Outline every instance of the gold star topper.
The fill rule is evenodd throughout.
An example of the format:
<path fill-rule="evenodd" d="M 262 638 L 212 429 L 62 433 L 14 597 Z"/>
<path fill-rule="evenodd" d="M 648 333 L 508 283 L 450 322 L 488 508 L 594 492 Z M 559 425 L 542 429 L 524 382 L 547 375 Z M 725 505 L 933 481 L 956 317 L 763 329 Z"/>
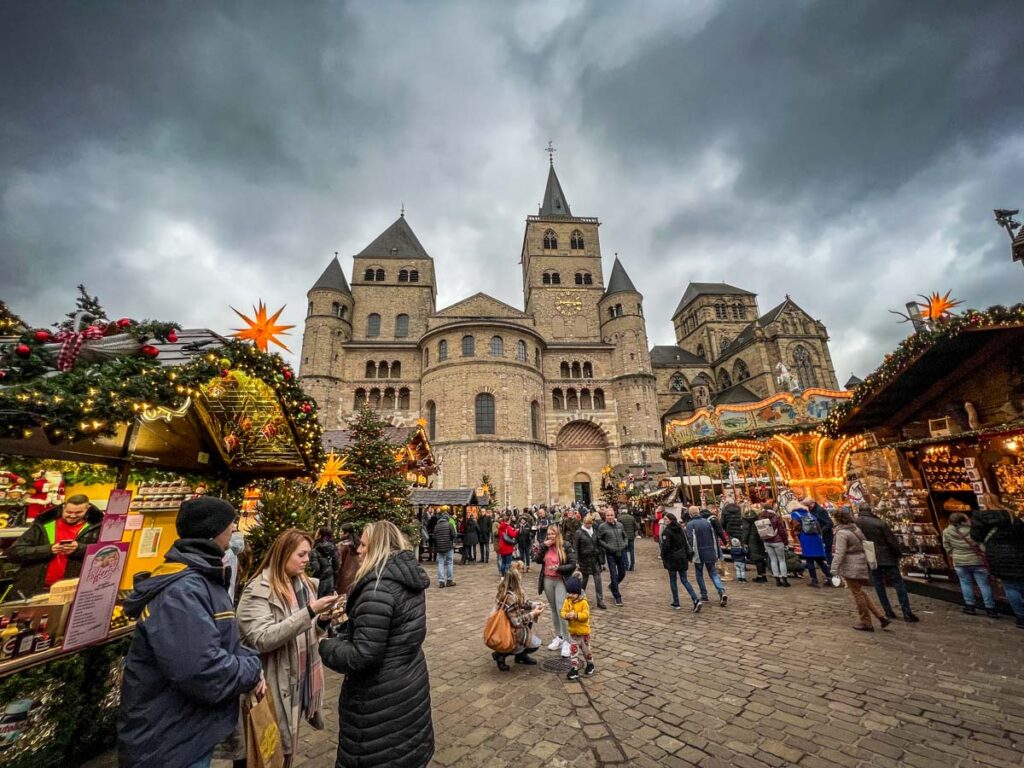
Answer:
<path fill-rule="evenodd" d="M 342 491 L 346 490 L 346 484 L 344 478 L 353 474 L 353 471 L 345 469 L 348 456 L 338 456 L 333 450 L 327 457 L 325 465 L 316 482 L 315 486 L 318 490 L 322 490 L 330 485 L 337 485 Z"/>
<path fill-rule="evenodd" d="M 943 319 L 952 315 L 952 309 L 964 302 L 960 300 L 949 299 L 951 291 L 947 291 L 945 295 L 941 295 L 937 292 L 933 292 L 930 296 L 921 296 L 926 300 L 923 303 L 919 302 L 922 315 L 926 320 L 934 322 Z"/>
<path fill-rule="evenodd" d="M 292 352 L 279 340 L 278 335 L 287 335 L 288 330 L 295 327 L 294 325 L 278 325 L 277 321 L 286 306 L 283 306 L 275 313 L 269 317 L 265 304 L 260 300 L 254 310 L 255 319 L 246 316 L 232 307 L 231 308 L 249 327 L 242 329 L 234 329 L 233 336 L 240 339 L 253 341 L 257 348 L 264 352 L 268 351 L 269 343 L 272 343 L 287 351 Z"/>

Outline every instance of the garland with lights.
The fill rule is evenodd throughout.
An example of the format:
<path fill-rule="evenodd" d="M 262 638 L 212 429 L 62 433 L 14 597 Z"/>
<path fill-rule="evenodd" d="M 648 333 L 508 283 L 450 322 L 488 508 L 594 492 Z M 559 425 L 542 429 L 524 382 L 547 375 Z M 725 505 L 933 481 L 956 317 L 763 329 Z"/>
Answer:
<path fill-rule="evenodd" d="M 892 353 L 886 355 L 881 366 L 868 376 L 853 391 L 852 397 L 834 407 L 828 416 L 817 429 L 825 437 L 836 437 L 842 434 L 841 425 L 859 405 L 873 397 L 895 379 L 923 353 L 940 342 L 953 338 L 965 332 L 985 328 L 1024 326 L 1024 302 L 1010 307 L 997 305 L 983 311 L 970 309 L 959 315 L 937 320 L 928 327 L 917 332 L 900 343 Z"/>
<path fill-rule="evenodd" d="M 7 335 L 13 332 L 18 332 L 27 326 L 17 314 L 10 310 L 6 303 L 0 299 L 0 335 Z"/>

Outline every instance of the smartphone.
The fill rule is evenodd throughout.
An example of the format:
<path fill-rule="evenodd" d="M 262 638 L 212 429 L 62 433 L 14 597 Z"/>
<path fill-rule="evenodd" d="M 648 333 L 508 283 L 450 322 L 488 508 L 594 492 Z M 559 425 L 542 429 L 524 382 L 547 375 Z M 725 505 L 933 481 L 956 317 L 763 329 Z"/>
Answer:
<path fill-rule="evenodd" d="M 58 543 L 62 546 L 65 546 L 73 544 L 75 544 L 75 540 L 63 540 Z"/>

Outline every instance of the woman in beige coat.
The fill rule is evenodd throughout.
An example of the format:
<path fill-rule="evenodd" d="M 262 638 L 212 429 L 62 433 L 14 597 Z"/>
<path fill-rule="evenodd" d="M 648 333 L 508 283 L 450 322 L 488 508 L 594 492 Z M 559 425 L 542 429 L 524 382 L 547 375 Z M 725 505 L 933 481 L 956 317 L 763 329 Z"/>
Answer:
<path fill-rule="evenodd" d="M 255 576 L 245 587 L 237 611 L 238 622 L 242 640 L 260 653 L 269 693 L 274 700 L 287 766 L 297 748 L 299 724 L 303 718 L 317 729 L 322 730 L 321 703 L 323 684 L 323 672 L 318 650 L 319 640 L 325 633 L 326 624 L 318 626 L 317 618 L 330 610 L 337 598 L 336 593 L 316 598 L 316 582 L 304 574 L 313 542 L 309 534 L 290 528 L 277 538 L 263 559 Z"/>
<path fill-rule="evenodd" d="M 885 616 L 883 611 L 874 598 L 864 591 L 871 583 L 871 576 L 864 545 L 866 537 L 855 524 L 852 512 L 844 507 L 833 512 L 833 518 L 836 524 L 834 534 L 834 554 L 831 572 L 845 579 L 855 603 L 861 622 L 853 627 L 857 631 L 873 632 L 872 615 L 876 617 L 883 629 L 891 623 Z"/>

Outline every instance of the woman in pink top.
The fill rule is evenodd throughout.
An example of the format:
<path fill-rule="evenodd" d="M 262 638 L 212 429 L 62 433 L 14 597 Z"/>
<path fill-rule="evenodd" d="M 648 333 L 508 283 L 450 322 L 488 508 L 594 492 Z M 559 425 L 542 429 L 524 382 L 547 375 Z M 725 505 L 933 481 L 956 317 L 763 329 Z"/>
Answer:
<path fill-rule="evenodd" d="M 541 544 L 534 559 L 535 563 L 541 565 L 538 594 L 545 594 L 551 609 L 553 630 L 556 635 L 548 646 L 549 650 L 561 650 L 562 657 L 570 656 L 570 645 L 566 640 L 568 633 L 566 622 L 560 615 L 561 607 L 566 597 L 564 579 L 570 576 L 577 568 L 576 554 L 572 544 L 563 541 L 561 530 L 557 524 L 550 524 L 547 529 L 545 539 Z"/>

